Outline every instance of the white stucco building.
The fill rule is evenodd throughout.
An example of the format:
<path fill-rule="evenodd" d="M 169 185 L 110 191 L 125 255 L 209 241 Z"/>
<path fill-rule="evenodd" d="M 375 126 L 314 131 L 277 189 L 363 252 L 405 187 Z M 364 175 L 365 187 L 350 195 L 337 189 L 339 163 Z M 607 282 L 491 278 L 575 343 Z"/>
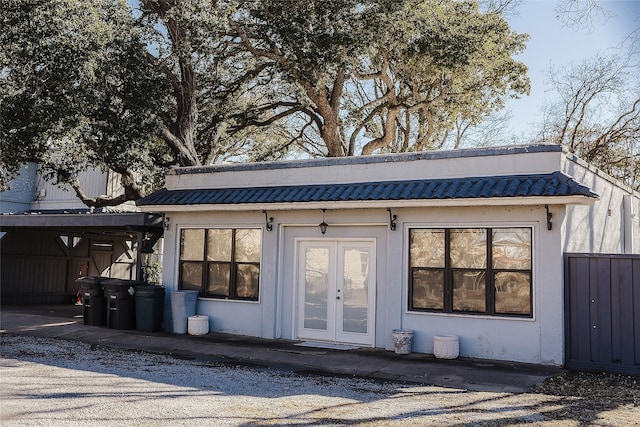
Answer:
<path fill-rule="evenodd" d="M 459 336 L 460 356 L 555 365 L 563 364 L 564 346 L 564 252 L 638 253 L 640 248 L 639 195 L 554 145 L 527 146 L 233 165 L 174 169 L 167 175 L 166 188 L 138 202 L 141 210 L 165 214 L 163 285 L 169 290 L 199 290 L 198 313 L 210 316 L 211 330 L 266 338 L 323 341 L 393 349 L 392 329 L 413 329 L 413 352 L 433 353 L 433 336 L 450 333 Z"/>

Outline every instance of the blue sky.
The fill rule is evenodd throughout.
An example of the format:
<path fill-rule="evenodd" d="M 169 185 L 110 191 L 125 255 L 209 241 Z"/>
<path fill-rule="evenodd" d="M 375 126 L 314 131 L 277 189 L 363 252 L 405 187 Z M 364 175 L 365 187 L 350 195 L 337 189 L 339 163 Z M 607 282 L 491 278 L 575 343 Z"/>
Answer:
<path fill-rule="evenodd" d="M 541 121 L 540 111 L 545 100 L 553 99 L 546 82 L 546 73 L 551 67 L 558 68 L 568 67 L 572 63 L 591 57 L 598 52 L 620 52 L 620 45 L 632 32 L 640 27 L 640 0 L 599 1 L 598 3 L 611 14 L 607 19 L 597 15 L 591 30 L 585 29 L 576 30 L 572 28 L 563 27 L 562 23 L 557 17 L 556 7 L 558 2 L 554 0 L 525 1 L 519 8 L 519 16 L 508 18 L 513 31 L 530 34 L 526 52 L 517 57 L 528 66 L 531 80 L 531 96 L 512 101 L 507 104 L 513 115 L 510 126 L 514 134 L 528 133 L 533 128 L 533 124 Z"/>

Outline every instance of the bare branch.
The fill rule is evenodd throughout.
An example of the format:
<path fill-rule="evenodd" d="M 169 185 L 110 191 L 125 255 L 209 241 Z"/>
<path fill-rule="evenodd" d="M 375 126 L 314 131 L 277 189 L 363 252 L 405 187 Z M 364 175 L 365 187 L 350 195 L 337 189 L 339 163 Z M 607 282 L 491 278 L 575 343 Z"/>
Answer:
<path fill-rule="evenodd" d="M 605 23 L 613 15 L 607 10 L 599 5 L 597 0 L 560 0 L 556 8 L 557 17 L 565 26 L 574 28 L 575 30 L 586 29 L 589 31 L 593 31 L 594 21 L 601 18 Z"/>

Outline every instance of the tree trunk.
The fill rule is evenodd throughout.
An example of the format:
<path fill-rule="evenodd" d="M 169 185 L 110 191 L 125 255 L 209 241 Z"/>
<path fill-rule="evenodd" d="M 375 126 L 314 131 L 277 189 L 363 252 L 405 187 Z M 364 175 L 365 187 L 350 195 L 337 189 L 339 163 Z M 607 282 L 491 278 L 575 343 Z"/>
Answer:
<path fill-rule="evenodd" d="M 176 104 L 176 113 L 175 120 L 165 119 L 166 127 L 163 133 L 163 138 L 173 152 L 181 166 L 198 166 L 202 164 L 202 160 L 196 149 L 196 127 L 198 116 L 196 97 L 196 88 L 197 78 L 191 59 L 192 49 L 188 34 L 184 29 L 185 23 L 169 13 L 178 3 L 174 0 L 170 1 L 159 1 L 143 0 L 146 6 L 158 14 L 166 26 L 169 38 L 171 42 L 173 55 L 178 57 L 179 75 L 174 74 L 172 70 L 167 67 L 165 62 L 151 56 L 153 65 L 159 68 L 171 83 Z"/>
<path fill-rule="evenodd" d="M 333 87 L 330 93 L 324 85 L 319 89 L 317 89 L 307 82 L 304 86 L 307 95 L 314 103 L 318 114 L 322 119 L 323 123 L 319 130 L 326 147 L 327 147 L 327 157 L 343 157 L 347 155 L 340 126 L 340 120 L 339 116 L 340 110 L 340 100 L 344 86 L 345 74 L 343 71 L 339 71 L 333 83 Z"/>

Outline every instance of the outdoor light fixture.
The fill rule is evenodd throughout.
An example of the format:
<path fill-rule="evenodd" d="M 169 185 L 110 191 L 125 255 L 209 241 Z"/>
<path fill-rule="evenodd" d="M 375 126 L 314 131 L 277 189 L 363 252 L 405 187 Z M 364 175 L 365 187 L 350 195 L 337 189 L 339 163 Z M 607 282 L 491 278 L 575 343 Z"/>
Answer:
<path fill-rule="evenodd" d="M 165 230 L 168 230 L 170 226 L 170 217 L 165 216 L 163 219 L 163 225 Z"/>
<path fill-rule="evenodd" d="M 273 222 L 274 218 L 272 217 L 268 217 L 267 211 L 265 210 L 263 210 L 263 212 L 265 216 L 265 222 L 266 230 L 270 232 L 271 231 L 273 230 Z"/>
<path fill-rule="evenodd" d="M 552 230 L 552 224 L 551 220 L 553 216 L 553 215 L 549 210 L 549 209 L 548 205 L 545 205 L 546 212 L 547 218 L 547 228 L 548 230 Z"/>
<path fill-rule="evenodd" d="M 391 208 L 386 209 L 389 213 L 389 226 L 391 231 L 395 231 L 396 229 L 396 224 L 397 216 L 392 214 Z"/>
<path fill-rule="evenodd" d="M 326 209 L 322 209 L 323 214 L 322 218 L 322 222 L 319 225 L 321 232 L 322 235 L 324 236 L 327 230 L 328 226 L 328 225 L 325 221 L 325 215 Z"/>

